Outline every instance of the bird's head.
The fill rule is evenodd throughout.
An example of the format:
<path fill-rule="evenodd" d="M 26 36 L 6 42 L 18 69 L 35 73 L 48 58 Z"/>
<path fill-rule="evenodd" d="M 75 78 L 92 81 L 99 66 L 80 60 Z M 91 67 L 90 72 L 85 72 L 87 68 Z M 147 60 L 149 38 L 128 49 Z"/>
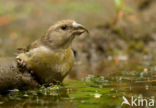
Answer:
<path fill-rule="evenodd" d="M 50 27 L 46 33 L 45 36 L 42 37 L 41 40 L 43 43 L 44 44 L 51 48 L 58 48 L 56 49 L 63 48 L 68 48 L 70 45 L 72 41 L 75 37 L 75 36 L 79 36 L 84 33 L 86 33 L 84 32 L 88 33 L 88 31 L 83 25 L 79 24 L 76 22 L 72 20 L 64 20 L 60 21 Z"/>

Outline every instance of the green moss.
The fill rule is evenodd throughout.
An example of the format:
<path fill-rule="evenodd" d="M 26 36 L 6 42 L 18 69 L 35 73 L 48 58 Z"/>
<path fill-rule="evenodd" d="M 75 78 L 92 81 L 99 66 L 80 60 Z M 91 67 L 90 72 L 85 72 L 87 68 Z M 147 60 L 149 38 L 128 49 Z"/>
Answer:
<path fill-rule="evenodd" d="M 98 106 L 99 108 L 106 107 L 119 107 L 122 100 L 121 99 L 121 94 L 116 94 L 116 92 L 112 92 L 110 87 L 105 87 L 101 88 L 100 85 L 102 85 L 106 80 L 103 79 L 103 77 L 95 76 L 88 76 L 85 82 L 83 81 L 79 81 L 73 80 L 67 83 L 69 84 L 65 86 L 71 90 L 71 93 L 70 91 L 69 96 L 74 102 L 77 107 L 82 108 L 80 107 L 85 107 L 94 108 Z M 96 86 L 93 86 L 94 85 Z M 97 86 L 98 85 L 100 86 Z M 113 98 L 114 97 L 116 98 Z"/>

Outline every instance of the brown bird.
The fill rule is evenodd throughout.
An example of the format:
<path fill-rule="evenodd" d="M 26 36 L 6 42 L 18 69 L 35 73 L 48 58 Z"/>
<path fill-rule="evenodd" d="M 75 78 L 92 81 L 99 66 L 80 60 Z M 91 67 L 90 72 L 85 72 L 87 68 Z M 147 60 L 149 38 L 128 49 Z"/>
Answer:
<path fill-rule="evenodd" d="M 84 33 L 88 33 L 88 30 L 83 26 L 72 20 L 62 20 L 64 21 L 60 21 L 50 27 L 44 36 L 34 42 L 25 49 L 23 53 L 18 54 L 17 59 L 17 64 L 18 62 L 19 66 L 24 67 L 34 73 L 33 74 L 33 75 L 37 80 L 40 84 L 47 84 L 52 83 L 56 81 L 62 81 L 71 69 L 74 61 L 74 57 L 73 52 L 71 48 L 71 44 L 75 36 L 79 36 Z"/>

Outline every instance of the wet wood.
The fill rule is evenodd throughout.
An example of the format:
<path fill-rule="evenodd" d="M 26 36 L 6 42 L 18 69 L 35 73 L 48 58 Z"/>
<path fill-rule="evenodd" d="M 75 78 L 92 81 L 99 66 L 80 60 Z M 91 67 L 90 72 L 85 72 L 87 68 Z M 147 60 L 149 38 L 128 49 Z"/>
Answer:
<path fill-rule="evenodd" d="M 9 90 L 16 89 L 22 90 L 31 89 L 38 87 L 39 87 L 39 85 L 32 77 L 28 72 L 23 73 L 19 71 L 18 67 L 17 66 L 16 62 L 14 58 L 0 58 L 0 93 L 7 93 Z"/>

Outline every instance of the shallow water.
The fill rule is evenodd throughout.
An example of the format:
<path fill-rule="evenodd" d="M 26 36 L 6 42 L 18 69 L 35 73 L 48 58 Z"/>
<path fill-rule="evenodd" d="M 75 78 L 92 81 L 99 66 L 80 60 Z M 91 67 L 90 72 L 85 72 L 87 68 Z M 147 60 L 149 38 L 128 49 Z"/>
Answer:
<path fill-rule="evenodd" d="M 0 96 L 0 108 L 49 108 L 53 107 L 62 108 L 87 108 L 85 107 L 92 108 L 124 108 L 131 107 L 133 106 L 125 105 L 120 105 L 123 101 L 123 96 L 126 97 L 129 102 L 131 101 L 132 96 L 135 98 L 144 99 L 155 99 L 156 93 L 155 95 L 156 87 L 156 66 L 153 58 L 148 58 L 142 59 L 134 58 L 132 59 L 126 60 L 116 64 L 112 61 L 111 60 L 112 64 L 116 65 L 116 67 L 113 73 L 106 77 L 105 77 L 101 75 L 89 75 L 81 80 L 71 80 L 69 79 L 64 82 L 64 86 L 56 85 L 51 85 L 51 86 L 47 88 L 43 87 L 37 90 L 23 91 L 14 90 L 9 93 L 10 94 Z M 142 107 L 146 107 L 146 103 L 144 102 Z M 148 101 L 149 104 L 149 100 Z"/>

